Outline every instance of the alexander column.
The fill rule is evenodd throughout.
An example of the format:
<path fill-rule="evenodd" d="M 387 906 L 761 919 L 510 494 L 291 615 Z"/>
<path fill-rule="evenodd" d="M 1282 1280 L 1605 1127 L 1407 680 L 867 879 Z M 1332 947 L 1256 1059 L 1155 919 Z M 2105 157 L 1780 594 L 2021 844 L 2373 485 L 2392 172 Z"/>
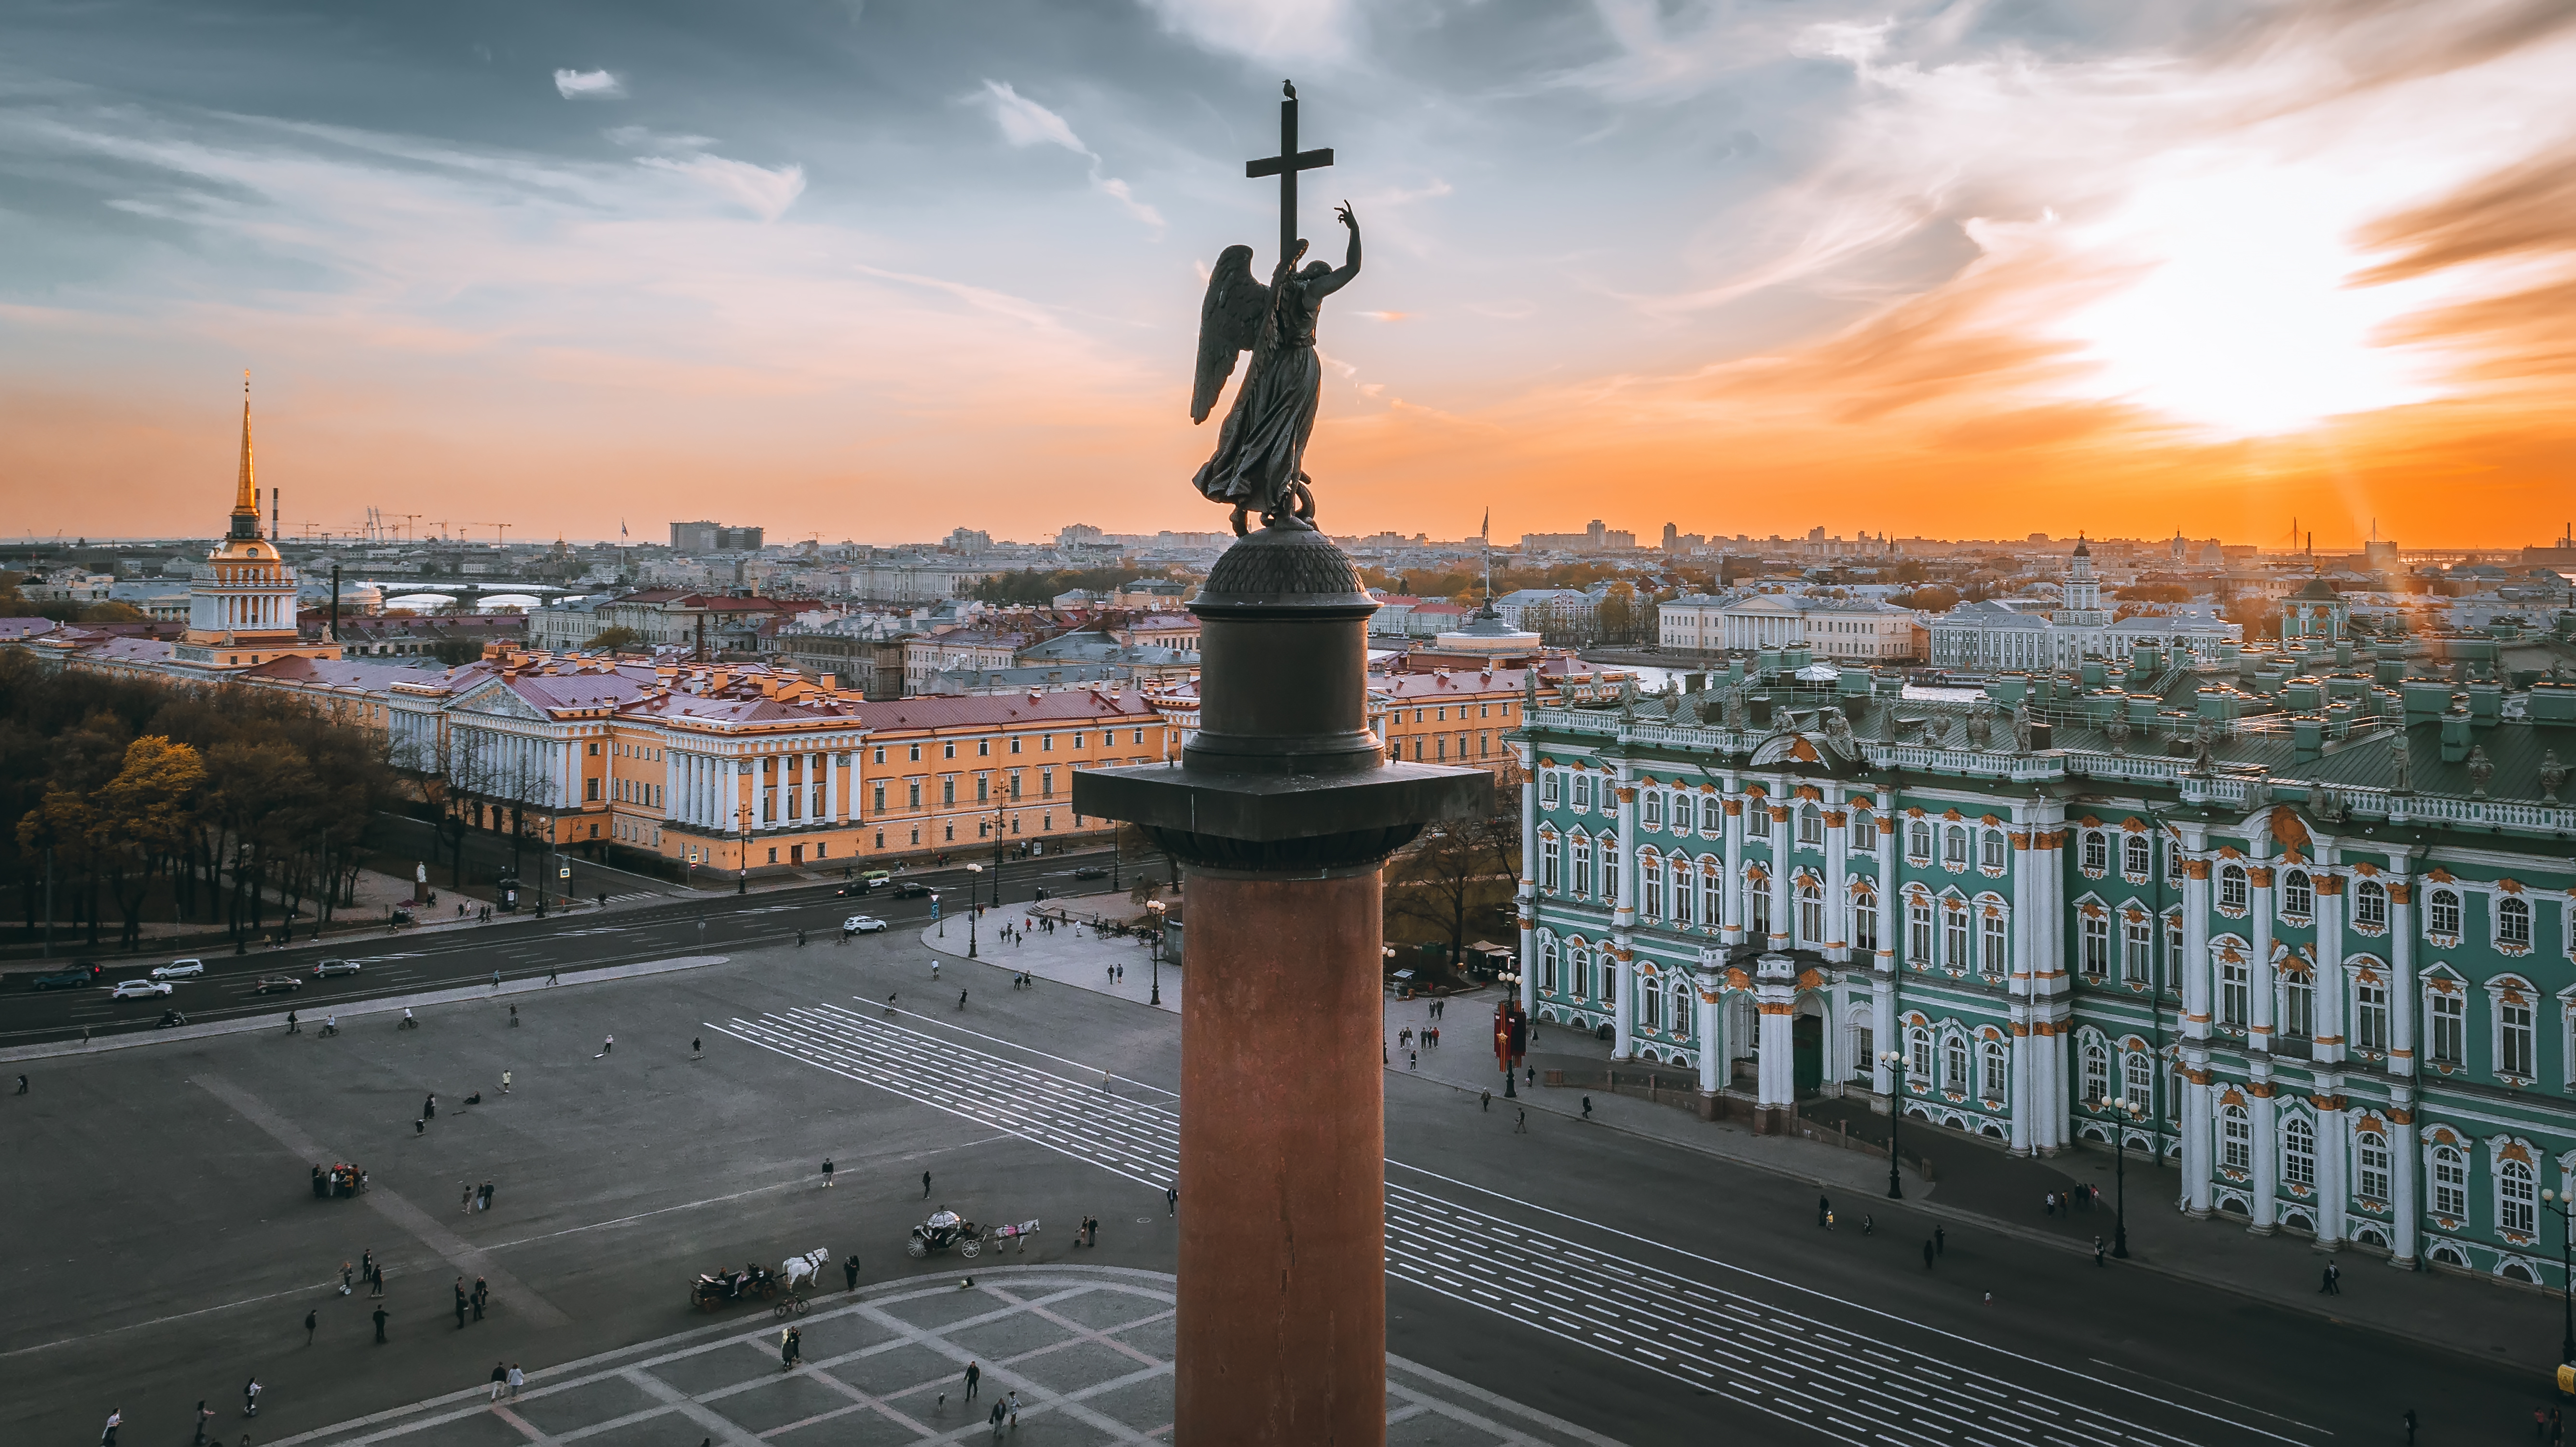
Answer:
<path fill-rule="evenodd" d="M 1138 823 L 1185 865 L 1191 951 L 1183 1023 L 1175 1440 L 1181 1443 L 1368 1444 L 1385 1441 L 1385 1338 L 1381 862 L 1429 823 L 1490 813 L 1490 777 L 1480 769 L 1389 762 L 1366 722 L 1365 621 L 1375 609 L 1352 562 L 1318 531 L 1302 458 L 1320 398 L 1314 327 L 1321 302 L 1360 271 L 1359 226 L 1346 203 L 1336 211 L 1350 238 L 1343 266 L 1298 265 L 1307 244 L 1295 235 L 1296 173 L 1332 163 L 1331 150 L 1297 151 L 1294 87 L 1282 102 L 1280 154 L 1249 163 L 1247 175 L 1280 177 L 1282 254 L 1267 285 L 1252 277 L 1250 247 L 1227 247 L 1214 267 L 1203 308 L 1193 420 L 1204 421 L 1242 351 L 1252 358 L 1197 489 L 1233 509 L 1238 541 L 1219 560 L 1191 609 L 1202 621 L 1201 725 L 1177 764 L 1083 771 L 1074 776 L 1076 812 Z"/>

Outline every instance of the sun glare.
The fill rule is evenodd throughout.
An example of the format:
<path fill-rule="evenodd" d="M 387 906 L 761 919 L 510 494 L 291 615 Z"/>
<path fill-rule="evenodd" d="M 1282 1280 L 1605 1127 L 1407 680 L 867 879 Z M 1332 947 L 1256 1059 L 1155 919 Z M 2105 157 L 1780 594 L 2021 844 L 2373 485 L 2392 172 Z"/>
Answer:
<path fill-rule="evenodd" d="M 2070 314 L 2061 325 L 2097 368 L 2078 389 L 2090 398 L 2130 402 L 2216 433 L 2245 436 L 2293 432 L 2331 416 L 2413 403 L 2434 395 L 2423 357 L 2372 341 L 2380 326 L 2422 304 L 2421 286 L 2352 284 L 2367 262 L 2347 240 L 2365 218 L 2347 178 L 2328 176 L 2325 167 L 2251 166 L 2194 155 L 2172 159 L 2113 214 L 2068 236 L 2068 253 L 2135 277 L 2111 294 Z"/>

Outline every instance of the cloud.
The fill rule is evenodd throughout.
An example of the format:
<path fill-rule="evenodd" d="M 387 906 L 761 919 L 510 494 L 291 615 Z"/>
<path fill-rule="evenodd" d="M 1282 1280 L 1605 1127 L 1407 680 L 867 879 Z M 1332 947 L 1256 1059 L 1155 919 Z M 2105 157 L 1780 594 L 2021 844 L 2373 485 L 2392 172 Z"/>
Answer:
<path fill-rule="evenodd" d="M 1088 163 L 1088 177 L 1093 189 L 1119 203 L 1129 214 L 1160 233 L 1166 223 L 1157 209 L 1138 200 L 1127 182 L 1105 174 L 1102 158 L 1083 141 L 1060 114 L 1019 94 L 1011 84 L 988 79 L 983 80 L 983 91 L 968 98 L 982 103 L 991 111 L 1005 140 L 1014 147 L 1055 146 L 1084 158 Z"/>
<path fill-rule="evenodd" d="M 651 147 L 661 150 L 704 150 L 716 144 L 713 138 L 695 135 L 658 133 L 640 125 L 624 125 L 607 129 L 601 134 L 612 143 L 632 147 Z"/>
<path fill-rule="evenodd" d="M 765 221 L 775 221 L 805 189 L 804 168 L 794 164 L 773 168 L 706 154 L 677 157 L 654 156 L 637 158 L 640 166 L 682 176 L 738 203 Z"/>
<path fill-rule="evenodd" d="M 1354 0 L 1143 0 L 1143 6 L 1167 29 L 1211 50 L 1267 61 L 1337 64 L 1347 60 L 1357 46 L 1359 22 Z"/>
<path fill-rule="evenodd" d="M 567 99 L 601 99 L 622 97 L 625 93 L 622 83 L 606 70 L 582 71 L 558 69 L 553 72 L 554 82 L 561 96 Z"/>

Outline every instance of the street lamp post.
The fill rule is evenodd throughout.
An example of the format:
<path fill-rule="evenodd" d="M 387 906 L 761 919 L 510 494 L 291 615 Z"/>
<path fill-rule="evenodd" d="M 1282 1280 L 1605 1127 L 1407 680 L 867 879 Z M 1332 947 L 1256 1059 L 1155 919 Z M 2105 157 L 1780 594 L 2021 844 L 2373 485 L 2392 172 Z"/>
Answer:
<path fill-rule="evenodd" d="M 970 927 L 969 959 L 978 958 L 976 927 L 978 908 L 976 904 L 978 879 L 984 867 L 979 863 L 970 863 L 966 866 L 970 873 L 969 923 Z"/>
<path fill-rule="evenodd" d="M 2125 1229 L 2125 1142 L 2128 1125 L 2143 1116 L 2144 1105 L 2123 1096 L 2102 1103 L 2117 1114 L 2113 1126 L 2115 1137 L 2115 1233 L 2111 1256 L 2120 1259 L 2129 1259 Z"/>
<path fill-rule="evenodd" d="M 2569 1198 L 2545 1187 L 2540 1194 L 2544 1209 L 2562 1220 L 2562 1364 L 2576 1364 L 2576 1243 L 2576 1222 L 2570 1222 Z"/>
<path fill-rule="evenodd" d="M 1163 930 L 1166 906 L 1163 901 L 1148 901 L 1147 908 L 1154 919 L 1155 931 L 1150 947 L 1151 993 L 1149 1004 L 1156 1006 L 1161 1004 L 1159 992 L 1159 962 L 1163 939 Z"/>
<path fill-rule="evenodd" d="M 1901 1052 L 1890 1050 L 1879 1053 L 1879 1062 L 1888 1069 L 1891 1078 L 1889 1159 L 1890 1170 L 1887 1196 L 1892 1199 L 1903 1199 L 1900 1169 L 1899 1128 L 1902 1112 L 1906 1062 Z"/>
<path fill-rule="evenodd" d="M 750 812 L 747 808 L 737 808 L 740 853 L 738 861 L 737 895 L 747 895 L 747 879 L 752 826 Z"/>

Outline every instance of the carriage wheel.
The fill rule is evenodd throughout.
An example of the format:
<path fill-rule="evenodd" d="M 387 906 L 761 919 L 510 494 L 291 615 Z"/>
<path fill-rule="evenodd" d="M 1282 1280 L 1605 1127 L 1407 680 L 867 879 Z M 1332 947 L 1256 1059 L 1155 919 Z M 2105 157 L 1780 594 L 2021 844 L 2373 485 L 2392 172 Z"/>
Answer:
<path fill-rule="evenodd" d="M 779 1289 L 775 1281 L 764 1281 L 761 1286 L 761 1296 L 765 1299 L 776 1299 Z"/>
<path fill-rule="evenodd" d="M 906 1243 L 905 1250 L 908 1256 L 917 1259 L 926 1258 L 928 1251 L 926 1245 L 916 1237 Z"/>
<path fill-rule="evenodd" d="M 974 1238 L 968 1238 L 961 1243 L 960 1248 L 961 1255 L 967 1258 L 972 1259 L 980 1254 L 982 1247 L 981 1241 Z"/>

